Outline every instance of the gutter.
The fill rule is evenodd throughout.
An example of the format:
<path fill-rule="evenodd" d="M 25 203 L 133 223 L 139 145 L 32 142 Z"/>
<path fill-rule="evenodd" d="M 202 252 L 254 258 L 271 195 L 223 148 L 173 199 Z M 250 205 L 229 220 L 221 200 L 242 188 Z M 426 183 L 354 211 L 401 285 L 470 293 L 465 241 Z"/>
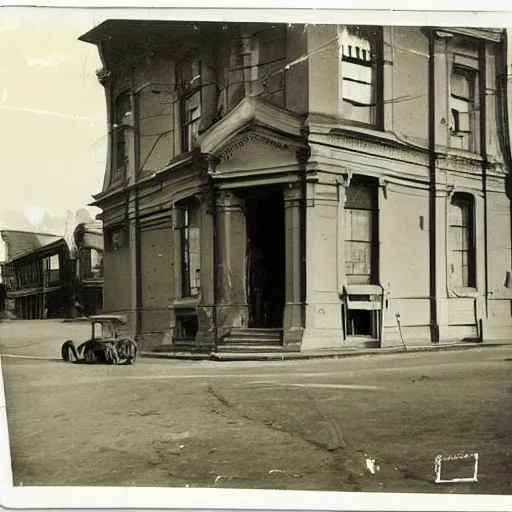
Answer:
<path fill-rule="evenodd" d="M 509 78 L 508 74 L 509 66 L 508 60 L 509 52 L 507 31 L 505 30 L 502 35 L 502 46 L 503 50 L 502 61 L 502 88 L 500 96 L 501 98 L 501 110 L 503 122 L 502 124 L 504 131 L 502 135 L 502 139 L 504 146 L 505 160 L 507 164 L 506 189 L 509 201 L 510 223 L 510 232 L 512 241 L 512 159 L 511 142 L 510 137 L 512 133 L 510 129 L 510 123 L 508 107 L 508 103 L 510 99 L 508 96 L 509 86 Z M 512 266 L 512 250 L 511 252 L 511 268 Z M 509 77 L 512 81 L 512 76 Z"/>
<path fill-rule="evenodd" d="M 484 220 L 484 261 L 485 277 L 484 281 L 485 299 L 485 313 L 487 319 L 488 317 L 488 248 L 488 209 L 487 186 L 487 166 L 488 162 L 487 147 L 487 121 L 486 117 L 487 113 L 486 102 L 487 65 L 486 60 L 486 42 L 483 42 L 480 48 L 479 57 L 479 76 L 480 130 L 480 152 L 482 159 L 482 187 L 484 206 Z M 479 336 L 483 339 L 482 332 Z"/>
<path fill-rule="evenodd" d="M 213 253 L 212 257 L 213 261 L 213 270 L 212 274 L 213 280 L 213 302 L 212 315 L 214 334 L 213 340 L 214 344 L 212 350 L 214 353 L 217 349 L 218 341 L 218 284 L 218 245 L 217 212 L 217 198 L 215 186 L 212 174 L 209 171 L 208 176 L 209 185 L 212 196 L 212 212 L 213 234 L 212 232 L 213 240 Z"/>
<path fill-rule="evenodd" d="M 141 265 L 140 221 L 139 189 L 138 182 L 140 171 L 140 136 L 138 104 L 138 97 L 132 93 L 131 96 L 131 105 L 134 123 L 133 127 L 134 135 L 134 166 L 135 174 L 134 178 L 135 224 L 135 262 L 136 274 L 135 278 L 136 306 L 136 327 L 135 331 L 136 335 L 140 334 L 142 320 L 141 316 L 142 300 Z"/>

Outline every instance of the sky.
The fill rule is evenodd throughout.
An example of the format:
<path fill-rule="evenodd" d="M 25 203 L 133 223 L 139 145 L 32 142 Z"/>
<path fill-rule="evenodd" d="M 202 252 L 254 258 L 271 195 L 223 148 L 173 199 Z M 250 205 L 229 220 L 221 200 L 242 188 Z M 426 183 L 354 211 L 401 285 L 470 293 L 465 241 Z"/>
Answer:
<path fill-rule="evenodd" d="M 76 40 L 79 36 L 95 26 L 94 11 L 75 10 L 62 13 L 37 9 L 24 14 L 14 11 L 0 17 L 0 131 L 2 142 L 0 157 L 1 196 L 0 205 L 0 228 L 29 229 L 42 221 L 43 212 L 47 212 L 46 220 L 55 218 L 57 225 L 68 210 L 74 213 L 92 201 L 91 195 L 100 192 L 104 175 L 107 138 L 104 92 L 95 75 L 95 70 L 102 66 L 95 46 Z"/>

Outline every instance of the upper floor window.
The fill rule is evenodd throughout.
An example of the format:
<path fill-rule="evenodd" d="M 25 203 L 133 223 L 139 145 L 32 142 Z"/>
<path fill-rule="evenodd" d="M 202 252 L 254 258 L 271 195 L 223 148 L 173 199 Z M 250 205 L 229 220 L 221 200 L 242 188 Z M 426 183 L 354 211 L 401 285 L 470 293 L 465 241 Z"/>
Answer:
<path fill-rule="evenodd" d="M 59 256 L 60 255 L 56 254 L 51 256 L 47 259 L 48 277 L 49 282 L 55 282 L 59 280 L 60 266 Z"/>
<path fill-rule="evenodd" d="M 181 131 L 182 151 L 187 152 L 194 149 L 195 142 L 198 136 L 201 117 L 201 62 L 194 56 L 181 62 L 177 68 L 177 74 L 181 87 L 180 107 L 181 111 Z"/>
<path fill-rule="evenodd" d="M 341 64 L 342 84 L 342 118 L 370 125 L 377 125 L 379 121 L 379 106 L 381 95 L 379 88 L 380 78 L 379 80 L 380 29 L 369 27 L 344 26 L 339 28 L 342 52 Z"/>
<path fill-rule="evenodd" d="M 456 148 L 475 152 L 477 149 L 478 125 L 476 117 L 477 87 L 477 71 L 472 69 L 454 66 L 451 74 L 450 83 L 450 123 L 451 145 Z"/>
<path fill-rule="evenodd" d="M 377 186 L 370 182 L 359 181 L 352 181 L 350 186 L 346 188 L 345 215 L 345 268 L 348 284 L 374 284 L 377 280 L 377 250 L 378 246 L 377 201 Z"/>
<path fill-rule="evenodd" d="M 101 277 L 102 273 L 102 253 L 95 249 L 90 249 L 90 260 L 91 276 L 95 278 Z"/>
<path fill-rule="evenodd" d="M 59 270 L 59 255 L 54 255 L 50 257 L 49 268 L 51 270 Z"/>
<path fill-rule="evenodd" d="M 112 182 L 125 177 L 128 156 L 127 155 L 126 132 L 127 129 L 130 125 L 131 119 L 131 100 L 129 94 L 123 94 L 118 97 L 115 104 L 114 119 L 113 142 L 114 149 L 113 158 L 113 169 Z"/>
<path fill-rule="evenodd" d="M 475 239 L 474 216 L 474 199 L 471 194 L 455 193 L 452 198 L 450 206 L 450 223 L 449 227 L 451 259 L 450 270 L 452 285 L 457 288 L 476 288 L 476 258 Z"/>
<path fill-rule="evenodd" d="M 286 27 L 280 26 L 265 30 L 254 35 L 251 41 L 251 56 L 252 72 L 251 81 L 258 81 L 259 88 L 258 91 L 261 97 L 278 106 L 285 107 L 285 92 L 286 38 Z"/>

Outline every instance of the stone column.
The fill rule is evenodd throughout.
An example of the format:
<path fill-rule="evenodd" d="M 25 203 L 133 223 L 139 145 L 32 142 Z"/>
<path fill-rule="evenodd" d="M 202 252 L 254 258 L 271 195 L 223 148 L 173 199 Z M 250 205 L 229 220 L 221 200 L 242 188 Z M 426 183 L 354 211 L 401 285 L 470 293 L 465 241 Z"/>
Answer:
<path fill-rule="evenodd" d="M 302 192 L 300 184 L 290 184 L 283 190 L 285 214 L 285 303 L 283 319 L 283 349 L 292 351 L 300 349 L 304 329 L 303 322 L 303 306 L 301 294 L 302 280 L 302 257 L 301 230 L 301 206 Z"/>
<path fill-rule="evenodd" d="M 233 193 L 228 191 L 220 191 L 217 198 L 217 267 L 216 271 L 217 277 L 217 316 L 218 336 L 219 340 L 234 327 L 248 327 L 248 311 L 246 277 L 246 222 L 243 207 L 243 200 Z"/>

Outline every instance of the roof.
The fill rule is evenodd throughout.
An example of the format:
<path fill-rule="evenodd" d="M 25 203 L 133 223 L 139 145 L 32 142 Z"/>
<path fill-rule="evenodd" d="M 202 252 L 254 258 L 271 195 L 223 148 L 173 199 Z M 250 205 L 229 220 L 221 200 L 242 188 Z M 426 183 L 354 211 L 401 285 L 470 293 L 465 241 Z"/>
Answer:
<path fill-rule="evenodd" d="M 89 43 L 96 44 L 114 39 L 131 40 L 135 34 L 140 38 L 175 40 L 180 40 L 184 38 L 196 38 L 199 33 L 207 34 L 211 37 L 216 33 L 220 32 L 221 27 L 226 26 L 247 25 L 258 26 L 263 22 L 203 21 L 197 21 L 142 19 L 107 19 L 79 37 L 79 40 Z M 445 30 L 463 35 L 485 39 L 496 42 L 500 41 L 501 36 L 504 32 L 504 28 L 488 27 L 437 27 L 437 30 Z M 287 23 L 273 21 L 269 25 L 282 25 Z M 296 23 L 296 25 L 306 25 L 303 23 Z"/>
<path fill-rule="evenodd" d="M 12 263 L 15 261 L 32 256 L 35 257 L 41 257 L 50 256 L 57 253 L 60 248 L 63 247 L 69 252 L 69 247 L 65 239 L 61 237 L 57 238 L 57 239 L 39 247 L 25 252 L 7 260 L 5 263 Z"/>
<path fill-rule="evenodd" d="M 5 261 L 11 261 L 20 257 L 35 251 L 62 238 L 61 236 L 52 234 L 34 232 L 10 230 L 1 230 L 0 234 L 6 245 L 7 250 L 5 257 Z"/>
<path fill-rule="evenodd" d="M 127 323 L 126 322 L 126 318 L 125 317 L 121 315 L 106 314 L 104 315 L 98 315 L 90 316 L 89 319 L 94 322 L 110 321 L 117 322 L 123 324 Z"/>
<path fill-rule="evenodd" d="M 197 37 L 198 29 L 218 31 L 223 24 L 220 22 L 199 22 L 187 21 L 128 19 L 108 19 L 81 36 L 78 39 L 85 42 L 96 44 L 104 40 L 132 38 L 134 33 L 140 37 L 145 38 L 150 37 L 176 39 L 178 40 L 184 37 Z"/>

